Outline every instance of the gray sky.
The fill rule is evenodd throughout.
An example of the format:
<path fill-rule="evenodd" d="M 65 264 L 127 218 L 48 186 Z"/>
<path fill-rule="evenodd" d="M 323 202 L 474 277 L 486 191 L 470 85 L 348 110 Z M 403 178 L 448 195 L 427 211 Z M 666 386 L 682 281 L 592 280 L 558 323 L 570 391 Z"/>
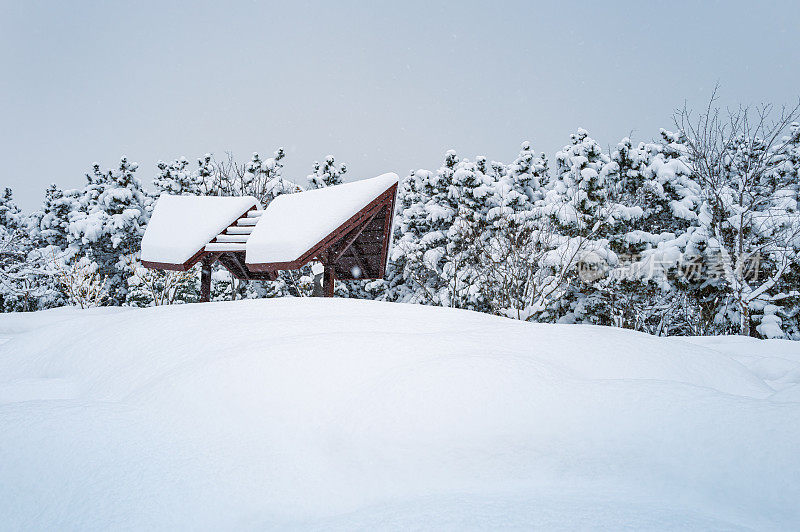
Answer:
<path fill-rule="evenodd" d="M 349 180 L 370 177 L 389 170 L 404 174 L 413 168 L 437 168 L 447 148 L 469 158 L 480 155 L 507 162 L 513 160 L 523 139 L 551 156 L 577 127 L 584 127 L 605 147 L 632 133 L 635 140 L 648 140 L 671 123 L 671 111 L 685 100 L 701 104 L 719 79 L 725 103 L 792 102 L 800 95 L 800 2 L 615 3 L 451 2 L 226 2 L 36 2 L 0 0 L 0 185 L 12 187 L 25 211 L 38 207 L 48 182 L 65 188 L 80 187 L 92 162 L 113 166 L 123 154 L 140 163 L 139 177 L 149 185 L 157 160 L 230 151 L 243 160 L 254 151 L 267 155 L 281 145 L 287 149 L 286 177 L 304 183 L 314 160 L 332 154 L 349 165 Z"/>

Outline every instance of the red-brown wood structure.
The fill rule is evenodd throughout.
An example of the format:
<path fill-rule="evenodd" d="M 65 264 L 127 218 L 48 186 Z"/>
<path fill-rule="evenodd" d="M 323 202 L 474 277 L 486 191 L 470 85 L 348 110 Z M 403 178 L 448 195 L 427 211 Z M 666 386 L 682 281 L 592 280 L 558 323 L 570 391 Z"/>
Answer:
<path fill-rule="evenodd" d="M 163 270 L 187 271 L 199 262 L 201 266 L 201 301 L 210 301 L 211 274 L 213 262 L 218 262 L 237 279 L 243 281 L 276 279 L 280 270 L 299 269 L 310 262 L 319 261 L 324 267 L 323 281 L 324 297 L 334 296 L 334 280 L 340 280 L 381 278 L 385 275 L 397 189 L 397 181 L 362 207 L 343 223 L 336 227 L 293 260 L 281 262 L 247 262 L 247 244 L 251 233 L 269 207 L 263 211 L 253 207 L 243 213 L 223 231 L 204 245 L 185 262 L 173 263 L 142 260 L 144 267 Z"/>

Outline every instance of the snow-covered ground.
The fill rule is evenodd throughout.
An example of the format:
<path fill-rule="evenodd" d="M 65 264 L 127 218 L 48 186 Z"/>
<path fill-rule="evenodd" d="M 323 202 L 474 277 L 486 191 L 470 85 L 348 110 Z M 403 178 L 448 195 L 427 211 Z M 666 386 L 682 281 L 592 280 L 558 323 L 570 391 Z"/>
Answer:
<path fill-rule="evenodd" d="M 735 338 L 657 338 L 621 329 L 529 324 L 465 311 L 364 301 L 285 298 L 143 309 L 60 310 L 0 316 L 0 375 L 0 529 L 240 529 L 292 527 L 319 529 L 631 528 L 640 529 L 798 529 L 800 515 L 800 343 Z"/>

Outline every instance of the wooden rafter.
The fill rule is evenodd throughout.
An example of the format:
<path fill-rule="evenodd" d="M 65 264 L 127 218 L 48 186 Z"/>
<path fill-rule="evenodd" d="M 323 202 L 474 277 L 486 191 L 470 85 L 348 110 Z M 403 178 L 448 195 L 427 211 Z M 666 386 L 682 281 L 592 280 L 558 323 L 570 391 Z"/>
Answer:
<path fill-rule="evenodd" d="M 351 254 L 355 260 L 358 266 L 361 270 L 363 272 L 362 277 L 369 278 L 368 276 L 372 273 L 369 270 L 367 266 L 368 263 L 365 263 L 363 259 L 363 254 L 360 249 L 359 245 L 354 241 L 351 247 Z"/>
<path fill-rule="evenodd" d="M 335 252 L 332 262 L 336 262 L 349 249 L 368 226 L 378 213 L 375 212 L 364 220 L 362 224 L 350 233 L 353 235 L 347 239 L 342 247 Z"/>
<path fill-rule="evenodd" d="M 240 272 L 243 279 L 246 280 L 250 280 L 249 272 L 246 267 L 244 263 L 240 258 L 240 253 L 233 252 L 235 253 L 229 253 L 227 254 L 231 261 Z"/>

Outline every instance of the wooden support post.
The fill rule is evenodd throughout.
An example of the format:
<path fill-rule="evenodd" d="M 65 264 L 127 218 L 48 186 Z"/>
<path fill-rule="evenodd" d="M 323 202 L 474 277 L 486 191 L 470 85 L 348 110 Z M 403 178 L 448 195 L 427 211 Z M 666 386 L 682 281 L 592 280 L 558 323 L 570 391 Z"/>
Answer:
<path fill-rule="evenodd" d="M 201 268 L 201 279 L 200 298 L 200 302 L 209 302 L 211 293 L 211 272 L 212 262 L 211 258 L 206 256 L 202 259 Z"/>
<path fill-rule="evenodd" d="M 329 263 L 325 263 L 324 268 L 324 275 L 323 273 L 324 281 L 324 297 L 334 297 L 334 293 L 335 271 L 334 265 Z"/>

